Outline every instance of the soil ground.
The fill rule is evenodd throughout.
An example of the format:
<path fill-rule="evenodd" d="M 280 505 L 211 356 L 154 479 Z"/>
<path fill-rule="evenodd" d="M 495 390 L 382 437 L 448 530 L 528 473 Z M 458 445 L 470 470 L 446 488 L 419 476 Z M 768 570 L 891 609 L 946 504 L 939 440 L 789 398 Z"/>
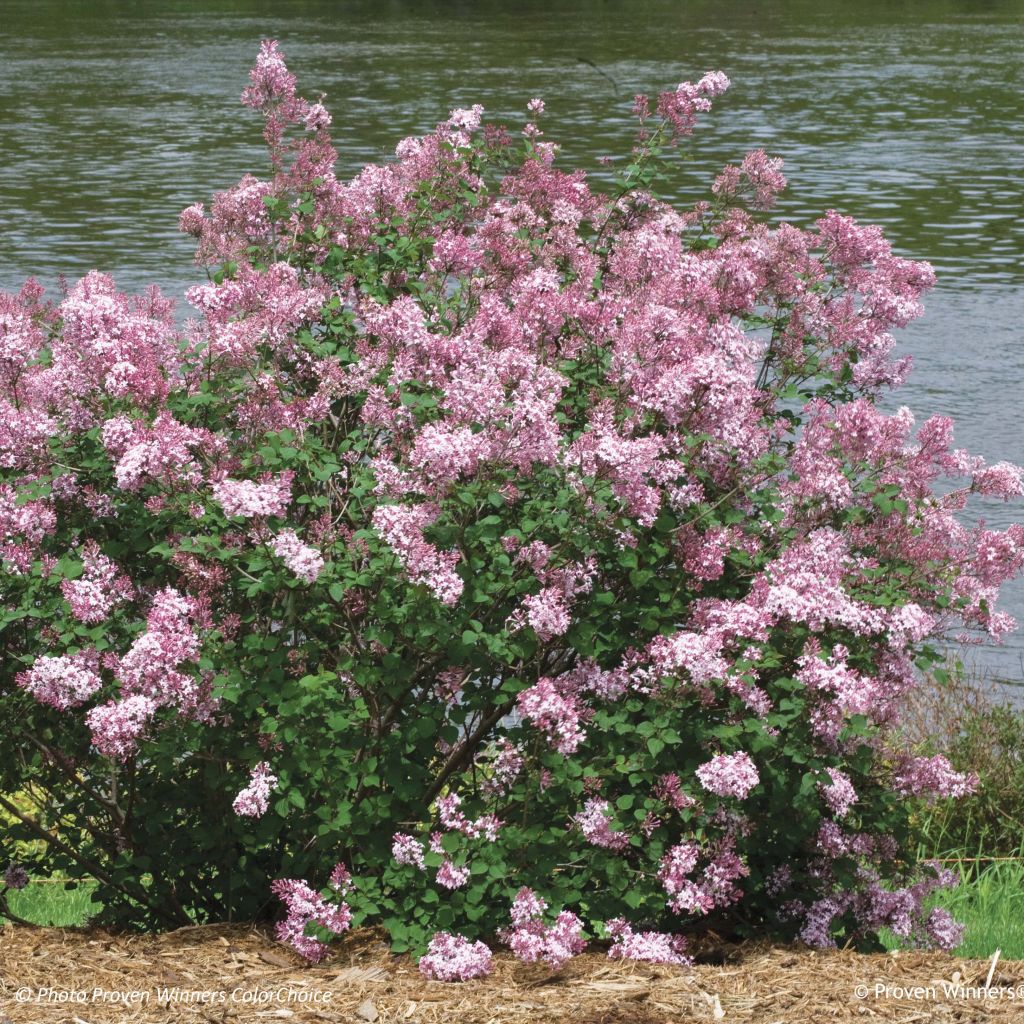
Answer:
<path fill-rule="evenodd" d="M 390 955 L 374 931 L 349 935 L 325 964 L 308 966 L 264 932 L 244 927 L 215 926 L 185 929 L 160 935 L 116 935 L 97 930 L 5 928 L 0 934 L 0 1024 L 249 1024 L 253 1022 L 322 1022 L 444 1024 L 684 1024 L 721 1021 L 725 1024 L 843 1024 L 851 1021 L 893 1024 L 1024 1022 L 1024 961 L 972 961 L 935 953 L 905 952 L 864 956 L 848 951 L 811 952 L 803 948 L 753 945 L 717 948 L 693 967 L 675 968 L 612 961 L 598 953 L 579 956 L 557 974 L 497 954 L 491 978 L 456 985 L 424 981 L 409 958 Z M 976 991 L 990 980 L 988 996 Z"/>

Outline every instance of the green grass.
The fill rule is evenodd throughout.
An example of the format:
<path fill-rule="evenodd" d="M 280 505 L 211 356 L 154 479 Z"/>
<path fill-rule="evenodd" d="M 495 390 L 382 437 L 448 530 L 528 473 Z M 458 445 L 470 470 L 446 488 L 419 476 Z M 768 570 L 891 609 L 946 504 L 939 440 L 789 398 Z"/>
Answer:
<path fill-rule="evenodd" d="M 83 926 L 101 908 L 90 900 L 96 884 L 90 882 L 76 883 L 70 882 L 66 883 L 34 881 L 21 891 L 9 891 L 7 897 L 11 912 L 33 924 L 57 927 Z"/>
<path fill-rule="evenodd" d="M 944 907 L 960 922 L 966 926 L 964 941 L 955 951 L 955 955 L 968 958 L 988 959 L 999 948 L 1004 959 L 1024 959 L 1024 861 L 1008 860 L 979 865 L 969 862 L 960 864 L 961 884 L 955 889 L 937 893 L 930 902 L 930 906 Z M 901 941 L 890 933 L 882 933 L 882 940 L 888 949 L 901 948 Z"/>

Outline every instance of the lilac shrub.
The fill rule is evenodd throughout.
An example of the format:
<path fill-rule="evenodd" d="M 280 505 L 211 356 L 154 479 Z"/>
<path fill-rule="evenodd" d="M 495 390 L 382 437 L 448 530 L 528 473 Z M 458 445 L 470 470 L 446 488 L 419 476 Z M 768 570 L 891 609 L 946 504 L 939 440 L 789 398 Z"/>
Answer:
<path fill-rule="evenodd" d="M 0 803 L 18 821 L 7 838 L 38 840 L 30 870 L 94 876 L 107 920 L 146 927 L 282 913 L 278 935 L 312 960 L 325 956 L 331 935 L 366 923 L 384 926 L 395 948 L 424 952 L 423 973 L 439 980 L 485 975 L 494 939 L 555 968 L 597 938 L 617 957 L 683 963 L 686 934 L 702 928 L 869 945 L 882 927 L 920 944 L 954 945 L 956 924 L 924 904 L 948 874 L 913 861 L 915 808 L 968 792 L 977 780 L 901 745 L 898 711 L 945 637 L 1001 637 L 1014 623 L 995 608 L 1000 586 L 1024 565 L 1024 528 L 966 527 L 958 516 L 972 495 L 1020 497 L 1021 470 L 955 449 L 950 420 L 883 412 L 878 399 L 908 374 L 891 333 L 920 315 L 932 268 L 896 255 L 879 230 L 832 211 L 804 228 L 763 217 L 785 184 L 780 161 L 759 150 L 721 172 L 706 201 L 682 210 L 657 197 L 674 155 L 729 86 L 718 71 L 635 105 L 640 134 L 610 193 L 559 163 L 535 98 L 519 131 L 484 123 L 480 106 L 455 111 L 428 136 L 400 141 L 393 160 L 339 181 L 326 108 L 302 99 L 275 43 L 264 43 L 242 100 L 261 114 L 272 167 L 180 215 L 210 278 L 187 293 L 196 315 L 181 327 L 158 289 L 130 298 L 95 271 L 50 302 L 34 282 L 0 299 L 0 520 L 3 740 L 0 793 L 26 792 L 38 811 Z"/>

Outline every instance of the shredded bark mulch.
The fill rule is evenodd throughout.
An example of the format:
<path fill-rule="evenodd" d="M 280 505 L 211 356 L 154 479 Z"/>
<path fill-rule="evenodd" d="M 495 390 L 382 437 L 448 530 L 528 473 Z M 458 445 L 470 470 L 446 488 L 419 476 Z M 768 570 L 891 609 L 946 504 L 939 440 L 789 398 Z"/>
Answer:
<path fill-rule="evenodd" d="M 683 1024 L 720 1021 L 726 1024 L 841 1024 L 852 1021 L 921 1024 L 928 1022 L 1024 1022 L 1024 961 L 972 961 L 934 953 L 909 952 L 873 955 L 752 944 L 711 950 L 695 967 L 664 967 L 615 961 L 596 953 L 579 956 L 557 973 L 498 954 L 489 979 L 453 984 L 425 981 L 408 957 L 392 956 L 372 930 L 349 935 L 327 962 L 310 967 L 261 930 L 213 925 L 157 935 L 116 935 L 98 930 L 4 928 L 0 934 L 0 1024 L 248 1024 L 252 1022 L 318 1022 L 454 1024 Z"/>

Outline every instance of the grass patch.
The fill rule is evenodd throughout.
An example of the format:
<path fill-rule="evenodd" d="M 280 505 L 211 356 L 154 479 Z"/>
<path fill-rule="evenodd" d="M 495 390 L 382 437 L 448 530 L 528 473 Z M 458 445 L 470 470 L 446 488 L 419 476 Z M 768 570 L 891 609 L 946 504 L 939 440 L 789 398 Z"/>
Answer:
<path fill-rule="evenodd" d="M 928 903 L 928 907 L 943 907 L 966 926 L 964 941 L 954 952 L 958 957 L 987 959 L 999 948 L 1006 959 L 1024 959 L 1024 861 L 1008 860 L 981 864 L 961 862 L 958 868 L 962 882 L 956 889 L 939 892 Z M 903 948 L 902 940 L 888 932 L 882 932 L 881 939 L 888 950 Z"/>
<path fill-rule="evenodd" d="M 31 923 L 50 927 L 69 927 L 85 925 L 100 909 L 100 904 L 92 901 L 91 897 L 96 887 L 92 882 L 63 882 L 32 881 L 24 890 L 7 892 L 7 898 L 11 912 Z"/>

